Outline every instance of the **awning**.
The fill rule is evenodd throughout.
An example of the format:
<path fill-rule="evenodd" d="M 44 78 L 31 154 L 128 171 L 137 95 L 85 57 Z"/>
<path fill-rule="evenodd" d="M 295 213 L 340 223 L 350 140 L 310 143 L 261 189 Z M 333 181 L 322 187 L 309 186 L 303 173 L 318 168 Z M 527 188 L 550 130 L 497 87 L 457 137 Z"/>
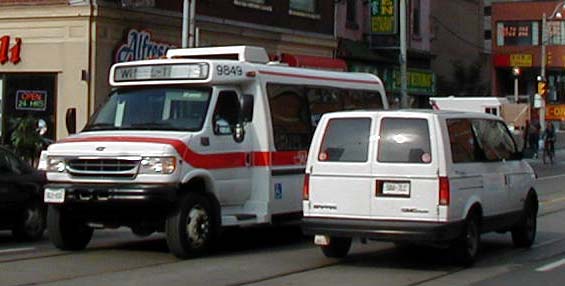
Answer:
<path fill-rule="evenodd" d="M 339 71 L 347 71 L 347 65 L 345 61 L 340 59 L 336 59 L 327 57 L 323 57 L 303 55 L 298 55 L 286 54 L 282 53 L 280 58 L 282 62 L 286 63 L 290 66 L 295 67 L 300 67 L 309 68 L 330 70 Z"/>

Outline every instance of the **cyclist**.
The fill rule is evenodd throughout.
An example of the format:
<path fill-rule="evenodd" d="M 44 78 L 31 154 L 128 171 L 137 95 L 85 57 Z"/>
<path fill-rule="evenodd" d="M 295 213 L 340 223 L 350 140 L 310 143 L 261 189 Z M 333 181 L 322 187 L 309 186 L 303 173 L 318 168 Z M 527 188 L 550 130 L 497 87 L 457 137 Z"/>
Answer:
<path fill-rule="evenodd" d="M 542 137 L 544 141 L 543 162 L 546 163 L 546 156 L 548 156 L 550 160 L 550 163 L 553 164 L 553 160 L 554 158 L 555 152 L 554 148 L 556 139 L 556 133 L 553 125 L 551 122 L 547 122 L 546 126 L 547 126 L 543 133 Z"/>

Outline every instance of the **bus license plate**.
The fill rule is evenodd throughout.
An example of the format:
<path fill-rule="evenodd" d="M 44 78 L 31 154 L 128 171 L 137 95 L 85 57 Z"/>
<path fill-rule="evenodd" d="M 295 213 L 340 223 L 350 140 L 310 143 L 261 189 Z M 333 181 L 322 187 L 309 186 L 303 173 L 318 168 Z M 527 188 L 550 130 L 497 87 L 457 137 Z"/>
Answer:
<path fill-rule="evenodd" d="M 63 188 L 46 188 L 44 192 L 44 202 L 47 203 L 63 203 L 65 199 L 65 189 Z"/>

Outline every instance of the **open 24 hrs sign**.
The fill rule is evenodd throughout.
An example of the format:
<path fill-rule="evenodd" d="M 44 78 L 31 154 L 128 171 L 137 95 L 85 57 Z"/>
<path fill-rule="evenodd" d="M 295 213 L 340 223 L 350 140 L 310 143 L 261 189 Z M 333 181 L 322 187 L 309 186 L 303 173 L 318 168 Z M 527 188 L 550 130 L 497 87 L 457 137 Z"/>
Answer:
<path fill-rule="evenodd" d="M 9 61 L 14 64 L 18 64 L 21 60 L 20 53 L 21 55 L 21 48 L 22 42 L 21 38 L 15 38 L 15 43 L 10 47 L 10 36 L 2 36 L 0 39 L 0 64 L 3 65 Z"/>

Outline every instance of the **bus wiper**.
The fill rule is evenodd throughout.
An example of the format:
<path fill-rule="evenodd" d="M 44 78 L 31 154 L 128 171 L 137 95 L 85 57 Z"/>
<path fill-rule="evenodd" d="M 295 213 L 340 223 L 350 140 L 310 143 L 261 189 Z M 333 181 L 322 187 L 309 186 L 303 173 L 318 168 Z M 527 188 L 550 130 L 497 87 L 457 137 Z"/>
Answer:
<path fill-rule="evenodd" d="M 148 129 L 146 130 L 155 129 L 179 129 L 169 123 L 163 122 L 146 122 L 144 123 L 139 123 L 131 124 L 127 126 L 124 126 L 125 129 Z"/>

